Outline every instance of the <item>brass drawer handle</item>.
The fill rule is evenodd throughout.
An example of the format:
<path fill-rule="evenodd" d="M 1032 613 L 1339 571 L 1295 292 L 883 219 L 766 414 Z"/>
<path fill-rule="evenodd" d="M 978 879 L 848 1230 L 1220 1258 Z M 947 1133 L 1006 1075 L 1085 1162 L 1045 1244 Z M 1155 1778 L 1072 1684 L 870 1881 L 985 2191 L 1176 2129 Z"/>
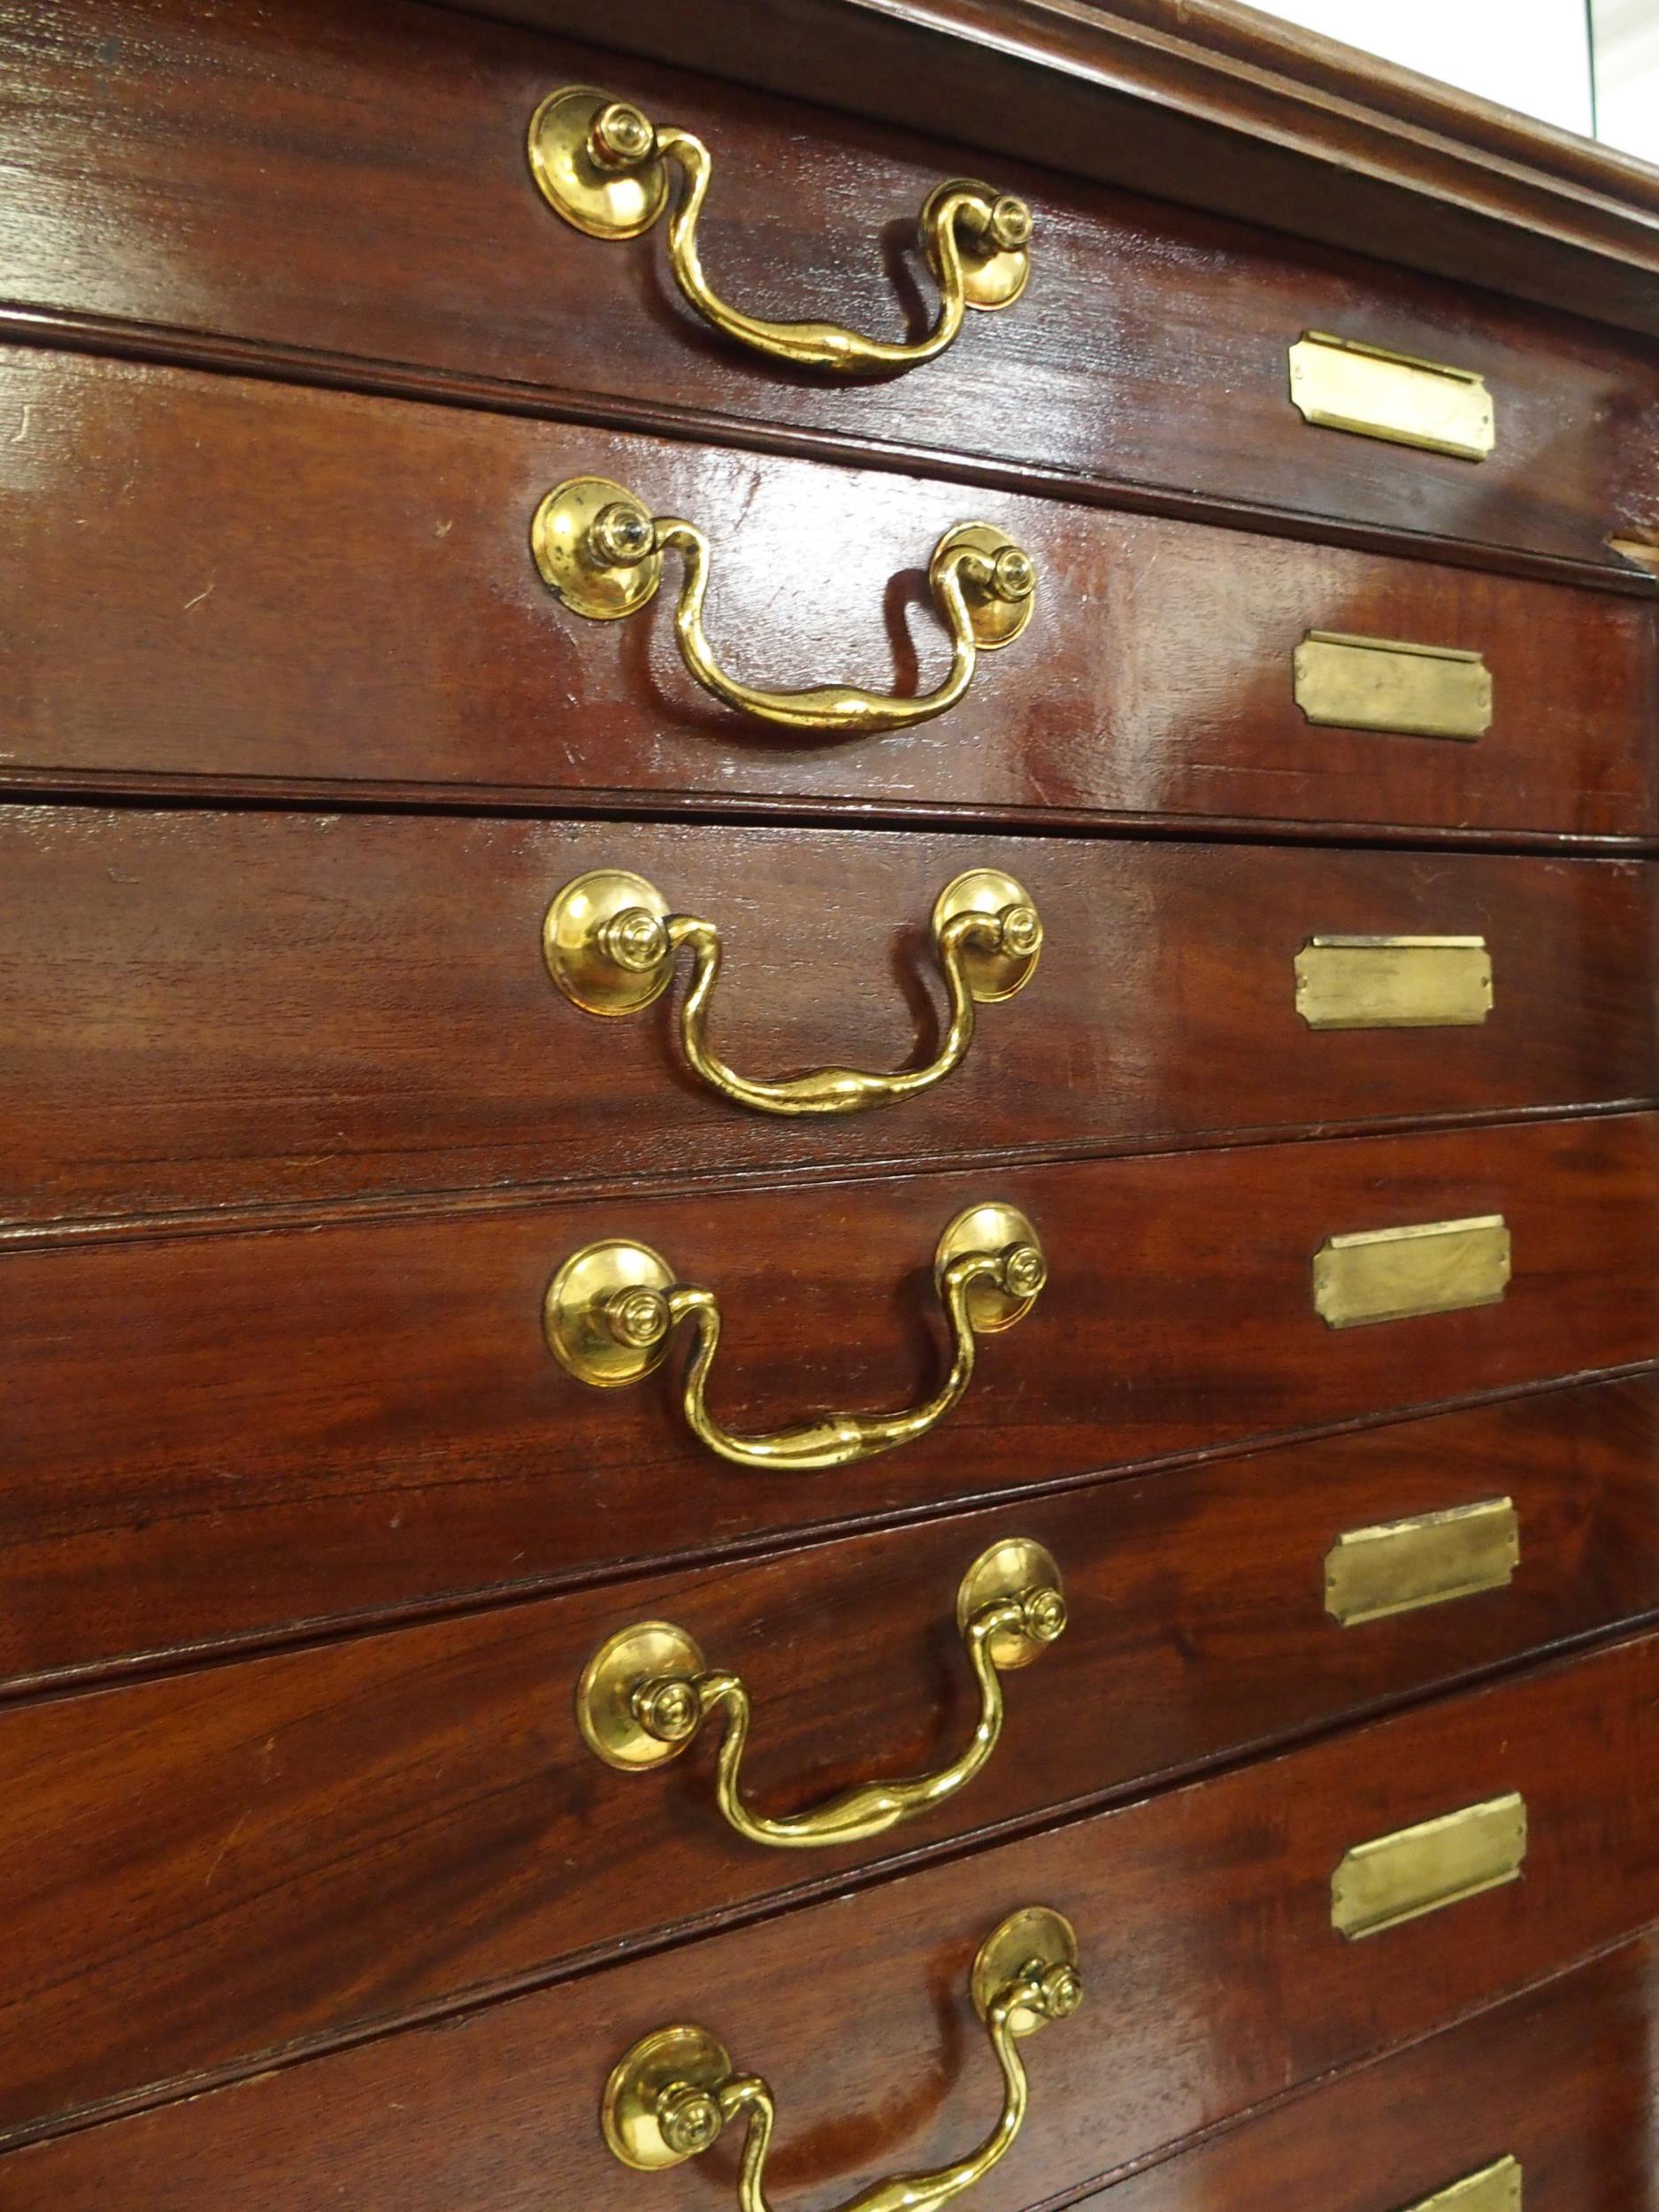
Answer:
<path fill-rule="evenodd" d="M 964 696 L 974 674 L 979 652 L 998 650 L 1020 634 L 1031 615 L 1036 570 L 1030 556 L 990 525 L 959 524 L 937 542 L 927 572 L 936 609 L 953 641 L 951 670 L 937 688 L 918 696 L 894 696 L 842 684 L 793 691 L 767 691 L 749 687 L 726 673 L 714 660 L 702 625 L 710 549 L 706 535 L 689 521 L 653 515 L 636 497 L 609 480 L 584 476 L 565 480 L 543 498 L 533 520 L 531 547 L 542 580 L 568 610 L 588 619 L 617 619 L 634 613 L 656 595 L 666 550 L 682 555 L 683 578 L 674 616 L 675 636 L 684 664 L 699 684 L 725 704 L 776 727 L 838 736 L 870 734 L 907 728 L 946 712 Z"/>
<path fill-rule="evenodd" d="M 718 1056 L 707 1041 L 709 1006 L 721 972 L 723 945 L 717 924 L 670 911 L 665 899 L 648 880 L 628 872 L 606 869 L 583 874 L 563 887 L 546 915 L 543 951 L 552 978 L 566 999 L 589 1013 L 608 1017 L 627 1016 L 652 1003 L 668 987 L 680 949 L 689 946 L 694 955 L 693 976 L 680 1020 L 685 1059 L 706 1085 L 737 1105 L 779 1116 L 840 1115 L 897 1102 L 929 1089 L 961 1064 L 975 1033 L 975 1003 L 1002 1001 L 1018 993 L 1035 969 L 1042 942 L 1042 925 L 1029 895 L 1015 879 L 997 871 L 979 868 L 958 876 L 941 894 L 933 912 L 933 933 L 949 1005 L 949 1024 L 933 1059 L 923 1069 L 879 1075 L 833 1066 L 765 1080 L 745 1079 Z"/>
<path fill-rule="evenodd" d="M 670 2169 L 711 2148 L 726 2125 L 741 2119 L 746 2131 L 738 2168 L 737 2193 L 741 2212 L 769 2212 L 764 2177 L 776 2118 L 773 2094 L 763 2078 L 735 2073 L 725 2047 L 704 2027 L 675 2024 L 637 2040 L 613 2069 L 603 2093 L 601 2116 L 603 2139 L 621 2163 L 643 2173 Z M 1017 2041 L 1077 2011 L 1083 1995 L 1074 1931 L 1061 1914 L 1034 1906 L 1011 1915 L 982 1944 L 972 1967 L 970 1986 L 974 2006 L 986 2028 L 1004 2085 L 1002 2109 L 983 2142 L 962 2159 L 933 2171 L 896 2176 L 850 2199 L 840 2212 L 933 2212 L 989 2174 L 1011 2147 L 1023 2128 L 1028 2107 L 1028 2082 Z"/>
<path fill-rule="evenodd" d="M 791 1849 L 867 1841 L 949 1801 L 984 1769 L 1001 1739 L 1005 1712 L 1000 1671 L 1025 1665 L 1064 1632 L 1067 1612 L 1058 1570 L 1048 1551 L 1030 1539 L 1010 1539 L 992 1547 L 968 1570 L 957 1592 L 956 1623 L 981 1694 L 981 1712 L 968 1746 L 957 1758 L 932 1775 L 856 1785 L 801 1814 L 778 1818 L 753 1812 L 743 1801 L 740 1772 L 752 1721 L 749 1692 L 740 1676 L 708 1668 L 700 1647 L 686 1630 L 664 1621 L 635 1624 L 609 1639 L 588 1663 L 578 1686 L 576 1710 L 583 1738 L 601 1760 L 625 1771 L 639 1771 L 674 1758 L 687 1747 L 707 1718 L 724 1713 L 725 1727 L 718 1755 L 716 1794 L 718 1809 L 731 1827 L 750 1842 Z"/>
<path fill-rule="evenodd" d="M 562 219 L 590 237 L 621 240 L 641 235 L 653 226 L 669 202 L 668 160 L 684 172 L 685 191 L 668 219 L 669 259 L 675 279 L 689 304 L 720 333 L 772 359 L 849 379 L 905 369 L 933 358 L 949 346 L 960 331 L 967 307 L 993 311 L 1018 299 L 1028 280 L 1032 213 L 1025 202 L 971 180 L 952 180 L 935 187 L 923 204 L 918 223 L 924 249 L 941 293 L 938 321 L 926 337 L 910 344 L 872 340 L 839 325 L 814 320 L 782 322 L 757 319 L 723 303 L 710 288 L 701 265 L 695 232 L 710 179 L 712 157 L 702 140 L 678 127 L 656 127 L 639 108 L 592 88 L 567 86 L 542 100 L 529 126 L 528 155 L 534 178 L 548 203 Z"/>
<path fill-rule="evenodd" d="M 695 1334 L 681 1393 L 687 1422 L 700 1442 L 726 1461 L 746 1467 L 807 1471 L 851 1465 L 905 1444 L 933 1429 L 961 1400 L 974 1371 L 976 1334 L 1010 1328 L 1030 1310 L 1046 1280 L 1046 1262 L 1031 1222 L 1014 1208 L 992 1202 L 965 1210 L 946 1228 L 935 1253 L 934 1278 L 953 1347 L 949 1371 L 936 1392 L 920 1406 L 883 1416 L 833 1413 L 769 1433 L 739 1438 L 720 1425 L 705 1407 L 706 1383 L 720 1340 L 721 1317 L 715 1293 L 677 1281 L 666 1262 L 649 1248 L 620 1239 L 595 1242 L 570 1256 L 555 1274 L 544 1303 L 544 1329 L 549 1348 L 572 1375 L 599 1387 L 620 1386 L 637 1380 L 661 1364 L 676 1326 L 689 1318 Z"/>

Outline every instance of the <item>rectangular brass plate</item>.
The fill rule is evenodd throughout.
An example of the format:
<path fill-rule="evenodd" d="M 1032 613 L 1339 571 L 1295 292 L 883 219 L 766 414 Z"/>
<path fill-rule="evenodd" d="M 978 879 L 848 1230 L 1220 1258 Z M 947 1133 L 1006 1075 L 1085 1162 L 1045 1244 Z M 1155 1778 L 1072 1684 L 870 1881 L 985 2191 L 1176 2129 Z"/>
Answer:
<path fill-rule="evenodd" d="M 1494 1004 L 1492 963 L 1483 937 L 1318 934 L 1310 938 L 1294 960 L 1296 1011 L 1310 1028 L 1321 1031 L 1481 1025 Z"/>
<path fill-rule="evenodd" d="M 1325 1559 L 1326 1611 L 1342 1625 L 1349 1627 L 1508 1586 L 1519 1563 L 1518 1517 L 1508 1497 L 1347 1532 L 1339 1538 Z"/>
<path fill-rule="evenodd" d="M 1523 2201 L 1523 2168 L 1513 2156 L 1506 2156 L 1407 2208 L 1407 2212 L 1521 2212 Z"/>
<path fill-rule="evenodd" d="M 1490 728 L 1494 717 L 1494 682 L 1479 652 L 1324 631 L 1310 631 L 1293 655 L 1294 700 L 1311 726 L 1475 741 Z"/>
<path fill-rule="evenodd" d="M 1513 1792 L 1355 1847 L 1345 1855 L 1331 1878 L 1333 1928 L 1349 1940 L 1366 1938 L 1517 1879 L 1527 1848 L 1527 1814 L 1523 1796 Z"/>
<path fill-rule="evenodd" d="M 1496 1303 L 1502 1298 L 1511 1275 L 1510 1235 L 1504 1217 L 1496 1215 L 1330 1236 L 1314 1256 L 1312 1269 L 1313 1302 L 1318 1316 L 1333 1330 Z"/>
<path fill-rule="evenodd" d="M 1479 462 L 1494 450 L 1496 419 L 1492 397 L 1479 373 L 1399 354 L 1323 333 L 1308 332 L 1288 349 L 1291 400 L 1307 422 Z"/>

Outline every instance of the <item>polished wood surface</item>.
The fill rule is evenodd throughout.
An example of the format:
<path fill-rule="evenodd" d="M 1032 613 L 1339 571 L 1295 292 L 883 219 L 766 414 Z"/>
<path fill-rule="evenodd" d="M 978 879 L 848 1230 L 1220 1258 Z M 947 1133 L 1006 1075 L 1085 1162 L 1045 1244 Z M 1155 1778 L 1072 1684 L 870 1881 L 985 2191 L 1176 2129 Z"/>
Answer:
<path fill-rule="evenodd" d="M 793 0 L 787 14 L 760 15 L 744 0 L 705 0 L 693 16 L 670 0 L 640 0 L 624 14 L 597 12 L 591 0 L 442 0 L 472 13 L 594 36 L 639 55 L 780 92 L 800 90 L 849 113 L 953 134 L 970 113 L 977 145 L 1348 248 L 1362 239 L 1369 253 L 1658 335 L 1658 188 L 1648 164 L 1229 0 L 889 0 L 849 8 L 838 0 Z"/>
<path fill-rule="evenodd" d="M 0 1668 L 8 1678 L 517 1588 L 554 1585 L 626 1563 L 713 1555 L 761 1536 L 994 1496 L 1037 1483 L 1653 1360 L 1659 1346 L 1652 1256 L 1659 1233 L 1659 1117 L 1638 1115 L 1129 1159 L 545 1205 L 525 1202 L 247 1234 L 119 1235 L 73 1248 L 17 1248 L 1 1262 L 0 1397 L 12 1416 L 0 1479 Z M 726 1327 L 709 1394 L 713 1414 L 741 1433 L 839 1409 L 879 1410 L 921 1402 L 938 1384 L 942 1353 L 931 1275 L 935 1242 L 958 1210 L 993 1198 L 1023 1207 L 1047 1245 L 1049 1285 L 1025 1321 L 981 1344 L 974 1381 L 954 1414 L 918 1443 L 828 1475 L 727 1467 L 694 1442 L 677 1400 L 684 1344 L 655 1378 L 629 1390 L 595 1391 L 560 1370 L 541 1337 L 542 1295 L 557 1264 L 593 1239 L 626 1235 L 663 1252 L 681 1279 L 715 1290 Z M 1501 1304 L 1334 1333 L 1312 1310 L 1310 1263 L 1328 1235 L 1502 1212 L 1513 1231 L 1515 1277 Z"/>
<path fill-rule="evenodd" d="M 1607 534 L 1655 521 L 1659 501 L 1659 368 L 1642 347 L 1481 293 L 996 159 L 995 183 L 1030 197 L 1040 225 L 1030 290 L 1010 313 L 976 317 L 949 356 L 917 373 L 851 391 L 766 367 L 709 334 L 664 280 L 660 236 L 626 247 L 581 238 L 545 208 L 527 173 L 524 132 L 539 99 L 563 82 L 611 87 L 710 141 L 718 163 L 705 222 L 704 259 L 726 296 L 770 313 L 829 316 L 891 337 L 920 326 L 932 282 L 914 253 L 915 213 L 933 182 L 986 166 L 985 153 L 593 50 L 393 0 L 292 0 L 280 10 L 225 0 L 205 19 L 170 0 L 66 0 L 48 13 L 13 3 L 0 14 L 0 153 L 9 181 L 0 227 L 0 289 L 15 329 L 51 335 L 55 313 L 92 323 L 99 342 L 160 343 L 180 357 L 242 359 L 257 347 L 288 373 L 432 389 L 620 423 L 674 418 L 681 433 L 881 452 L 890 465 L 1041 472 L 1054 484 L 1286 517 L 1520 552 L 1626 575 Z M 1502 425 L 1498 453 L 1480 465 L 1306 426 L 1289 403 L 1286 349 L 1311 327 L 1486 373 Z"/>
<path fill-rule="evenodd" d="M 1652 608 L 1632 599 L 967 487 L 591 429 L 12 349 L 0 359 L 0 490 L 12 523 L 0 549 L 0 774 L 14 784 L 468 799 L 618 807 L 687 798 L 704 809 L 841 804 L 890 815 L 968 810 L 1053 827 L 1109 818 L 1199 827 L 1214 819 L 1439 832 L 1653 837 L 1659 829 L 1651 733 L 1655 678 Z M 936 682 L 948 657 L 922 572 L 939 536 L 976 516 L 1010 530 L 1039 564 L 1038 607 L 1025 636 L 983 664 L 956 709 L 908 733 L 822 743 L 778 735 L 717 705 L 687 673 L 672 637 L 677 565 L 650 610 L 622 623 L 588 622 L 565 611 L 541 582 L 527 546 L 532 514 L 554 483 L 588 472 L 613 476 L 655 506 L 703 524 L 715 546 L 708 624 L 716 652 L 746 680 L 784 686 L 845 680 L 908 692 Z M 1494 725 L 1474 743 L 1310 727 L 1292 698 L 1292 654 L 1310 628 L 1480 650 L 1494 674 Z M 1375 442 L 1310 432 L 1341 449 Z"/>
<path fill-rule="evenodd" d="M 1120 2184 L 1090 2207 L 1094 2212 L 1279 2212 L 1292 2202 L 1329 2212 L 1400 2212 L 1506 2156 L 1521 2164 L 1525 2212 L 1653 2212 L 1659 2191 L 1652 2154 L 1651 2018 L 1659 1997 L 1659 1939 L 1651 1935 L 1409 2049 L 1351 2074 Z"/>
<path fill-rule="evenodd" d="M 596 2113 L 608 2068 L 636 2037 L 673 2021 L 702 2022 L 775 2089 L 780 2118 L 773 2183 L 793 2206 L 818 2212 L 887 2175 L 957 2155 L 985 2131 L 996 2093 L 992 2063 L 964 1988 L 974 1948 L 1007 1911 L 1039 1902 L 1065 1913 L 1078 1930 L 1087 2008 L 1031 2047 L 1032 2114 L 1021 2140 L 974 2193 L 984 2212 L 1010 2212 L 1086 2184 L 1304 2081 L 1400 2043 L 1635 1932 L 1659 1916 L 1659 1640 L 1647 1639 L 1386 1721 L 1198 1785 L 529 1995 L 15 2154 L 0 2162 L 3 2212 L 91 2212 L 136 2200 L 184 2212 L 221 2212 L 227 2196 L 288 2211 L 488 2212 L 636 2206 L 646 2186 L 664 2212 L 731 2203 L 734 2147 L 645 2182 L 618 2166 L 601 2142 Z M 1332 1869 L 1353 1844 L 1517 1789 L 1525 1795 L 1531 1832 L 1523 1879 L 1361 1942 L 1344 1941 L 1330 1926 Z"/>
<path fill-rule="evenodd" d="M 572 1962 L 599 1962 L 728 1915 L 845 1884 L 849 1871 L 1126 1791 L 1659 1609 L 1659 1394 L 1651 1379 L 1594 1386 L 1065 1494 L 714 1569 L 697 1569 L 83 1697 L 58 1698 L 0 1716 L 0 1922 L 8 1929 L 10 1994 L 0 2004 L 0 2132 L 368 2025 Z M 577 1735 L 572 1692 L 593 1651 L 632 1621 L 672 1619 L 749 1686 L 756 1709 L 743 1786 L 765 1811 L 795 1810 L 863 1780 L 938 1768 L 969 1738 L 979 1706 L 953 1622 L 958 1581 L 985 1548 L 1015 1535 L 1039 1540 L 1059 1563 L 1071 1616 L 1064 1637 L 1030 1669 L 1007 1676 L 1004 1736 L 986 1771 L 942 1809 L 864 1847 L 781 1853 L 734 1838 L 712 1802 L 713 1731 L 678 1763 L 632 1777 L 600 1766 Z M 1344 1631 L 1325 1610 L 1323 1560 L 1342 1531 L 1494 1498 L 1515 1501 L 1521 1563 L 1510 1586 Z M 73 1917 L 44 1869 L 75 1869 Z"/>
<path fill-rule="evenodd" d="M 0 1219 L 35 1221 L 533 1184 L 672 1186 L 716 1171 L 1145 1148 L 1248 1132 L 1647 1101 L 1659 1094 L 1658 1017 L 1647 971 L 1629 956 L 1656 927 L 1655 872 L 1641 864 L 735 827 L 17 808 L 0 818 L 9 923 L 0 945 L 7 1091 Z M 672 998 L 626 1020 L 585 1016 L 555 991 L 541 956 L 542 915 L 565 882 L 596 865 L 642 873 L 680 910 L 718 922 L 726 955 L 711 1019 L 716 1045 L 747 1076 L 832 1064 L 879 1070 L 926 1064 L 937 1047 L 944 1001 L 928 918 L 940 890 L 968 867 L 1010 872 L 1037 901 L 1048 937 L 1035 976 L 1014 1000 L 981 1008 L 967 1061 L 936 1089 L 897 1107 L 829 1121 L 785 1121 L 726 1104 L 687 1068 L 677 1020 L 690 957 Z M 1316 1033 L 1295 1011 L 1295 957 L 1320 932 L 1483 934 L 1494 962 L 1495 1008 L 1479 1027 Z"/>

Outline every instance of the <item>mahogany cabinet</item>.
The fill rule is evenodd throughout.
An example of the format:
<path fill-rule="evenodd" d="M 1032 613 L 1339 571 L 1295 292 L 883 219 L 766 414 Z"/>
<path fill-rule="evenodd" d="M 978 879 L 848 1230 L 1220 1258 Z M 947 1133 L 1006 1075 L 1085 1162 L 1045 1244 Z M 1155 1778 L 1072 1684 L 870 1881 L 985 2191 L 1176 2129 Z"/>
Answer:
<path fill-rule="evenodd" d="M 1659 1996 L 1659 188 L 1651 173 L 1210 0 L 639 0 L 0 2 L 0 2212 L 927 2212 L 1087 2203 L 1103 2212 L 1658 2212 L 1651 2050 Z"/>

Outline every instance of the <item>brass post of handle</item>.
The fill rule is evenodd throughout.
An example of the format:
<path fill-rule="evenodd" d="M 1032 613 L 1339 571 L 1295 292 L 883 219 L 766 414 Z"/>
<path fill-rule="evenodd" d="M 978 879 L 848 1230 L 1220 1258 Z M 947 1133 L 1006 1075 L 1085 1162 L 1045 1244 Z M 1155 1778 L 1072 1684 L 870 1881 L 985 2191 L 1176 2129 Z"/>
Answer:
<path fill-rule="evenodd" d="M 637 497 L 609 480 L 592 476 L 568 479 L 544 496 L 532 521 L 531 548 L 542 580 L 566 608 L 587 619 L 611 620 L 632 615 L 653 598 L 660 584 L 664 553 L 672 549 L 683 557 L 682 582 L 673 619 L 677 644 L 688 672 L 703 687 L 725 703 L 774 727 L 841 738 L 905 729 L 944 713 L 962 698 L 972 679 L 979 653 L 1001 649 L 1022 633 L 1032 612 L 1037 572 L 1030 555 L 992 526 L 968 522 L 949 531 L 935 545 L 927 572 L 936 610 L 952 643 L 951 669 L 940 685 L 920 696 L 895 696 L 840 683 L 787 692 L 758 689 L 731 677 L 715 660 L 702 624 L 711 548 L 703 532 L 684 519 L 654 515 Z"/>
<path fill-rule="evenodd" d="M 693 951 L 693 972 L 680 1022 L 686 1061 L 706 1085 L 733 1102 L 757 1111 L 787 1117 L 840 1115 L 902 1102 L 930 1088 L 960 1065 L 974 1037 L 976 1004 L 1006 1000 L 1022 989 L 1036 968 L 1043 941 L 1042 925 L 1030 896 L 1017 880 L 997 870 L 964 872 L 940 893 L 931 925 L 950 1011 L 936 1053 L 926 1067 L 886 1074 L 829 1066 L 780 1079 L 743 1078 L 712 1050 L 707 1034 L 710 1003 L 721 972 L 723 948 L 718 924 L 671 911 L 662 894 L 643 878 L 617 868 L 591 871 L 564 886 L 546 914 L 543 957 L 562 995 L 584 1011 L 611 1018 L 632 1014 L 653 1003 L 668 987 L 680 949 Z"/>
<path fill-rule="evenodd" d="M 620 2162 L 636 2171 L 663 2171 L 710 2149 L 727 2125 L 741 2120 L 746 2128 L 736 2180 L 739 2212 L 769 2212 L 764 2172 L 777 2116 L 772 2090 L 762 2077 L 737 2073 L 726 2049 L 711 2032 L 699 2026 L 674 2024 L 637 2040 L 613 2069 L 603 2095 L 600 2126 L 605 2144 Z M 893 2177 L 849 2199 L 839 2212 L 933 2212 L 985 2177 L 1010 2151 L 1024 2127 L 1028 2109 L 1028 2081 L 1017 2044 L 1048 2023 L 1071 2017 L 1084 1996 L 1075 1933 L 1065 1917 L 1046 1907 L 1028 1907 L 1005 1918 L 979 1947 L 969 1985 L 975 2009 L 986 2027 L 1004 2085 L 1003 2105 L 988 2134 L 966 2155 L 939 2169 Z"/>
<path fill-rule="evenodd" d="M 757 318 L 726 303 L 712 291 L 702 268 L 696 231 L 711 175 L 711 156 L 702 140 L 678 127 L 655 127 L 639 107 L 592 88 L 566 86 L 542 100 L 530 122 L 527 149 L 532 174 L 549 205 L 572 227 L 599 240 L 626 240 L 644 234 L 661 216 L 669 198 L 668 161 L 676 162 L 686 178 L 685 191 L 668 221 L 669 260 L 677 283 L 690 305 L 721 334 L 764 355 L 803 368 L 850 380 L 906 369 L 938 356 L 956 339 L 968 308 L 994 312 L 1018 299 L 1028 281 L 1033 217 L 1027 203 L 970 179 L 949 180 L 936 186 L 924 203 L 918 220 L 923 247 L 941 293 L 933 329 L 918 342 L 891 342 L 868 338 L 841 325 L 819 320 L 777 321 Z"/>
<path fill-rule="evenodd" d="M 954 1760 L 929 1775 L 858 1784 L 799 1814 L 777 1817 L 756 1812 L 743 1800 L 741 1770 L 752 1722 L 749 1691 L 735 1673 L 710 1670 L 694 1637 L 672 1623 L 636 1623 L 608 1639 L 589 1662 L 579 1681 L 575 1710 L 583 1739 L 600 1759 L 623 1771 L 638 1772 L 680 1756 L 710 1717 L 724 1717 L 715 1786 L 717 1807 L 732 1829 L 750 1842 L 787 1849 L 864 1842 L 948 1802 L 983 1770 L 1001 1739 L 1006 1714 L 1000 1672 L 1026 1665 L 1064 1632 L 1067 1613 L 1058 1568 L 1043 1546 L 1024 1538 L 1004 1540 L 987 1550 L 964 1575 L 957 1593 L 956 1620 L 980 1693 L 980 1715 L 966 1747 Z"/>
<path fill-rule="evenodd" d="M 810 1471 L 851 1465 L 908 1443 L 930 1431 L 959 1402 L 974 1372 L 976 1333 L 994 1333 L 1014 1325 L 1033 1306 L 1046 1280 L 1046 1262 L 1034 1230 L 1023 1212 L 995 1202 L 966 1210 L 948 1225 L 935 1251 L 934 1279 L 953 1348 L 947 1373 L 936 1390 L 921 1405 L 881 1416 L 834 1412 L 763 1435 L 737 1436 L 708 1412 L 705 1391 L 722 1333 L 720 1310 L 714 1292 L 677 1281 L 666 1261 L 649 1247 L 622 1239 L 603 1240 L 573 1253 L 557 1271 L 544 1300 L 543 1325 L 549 1347 L 569 1372 L 594 1386 L 614 1387 L 634 1383 L 662 1363 L 679 1323 L 690 1320 L 695 1340 L 680 1394 L 687 1425 L 701 1442 L 722 1459 L 748 1468 Z"/>

